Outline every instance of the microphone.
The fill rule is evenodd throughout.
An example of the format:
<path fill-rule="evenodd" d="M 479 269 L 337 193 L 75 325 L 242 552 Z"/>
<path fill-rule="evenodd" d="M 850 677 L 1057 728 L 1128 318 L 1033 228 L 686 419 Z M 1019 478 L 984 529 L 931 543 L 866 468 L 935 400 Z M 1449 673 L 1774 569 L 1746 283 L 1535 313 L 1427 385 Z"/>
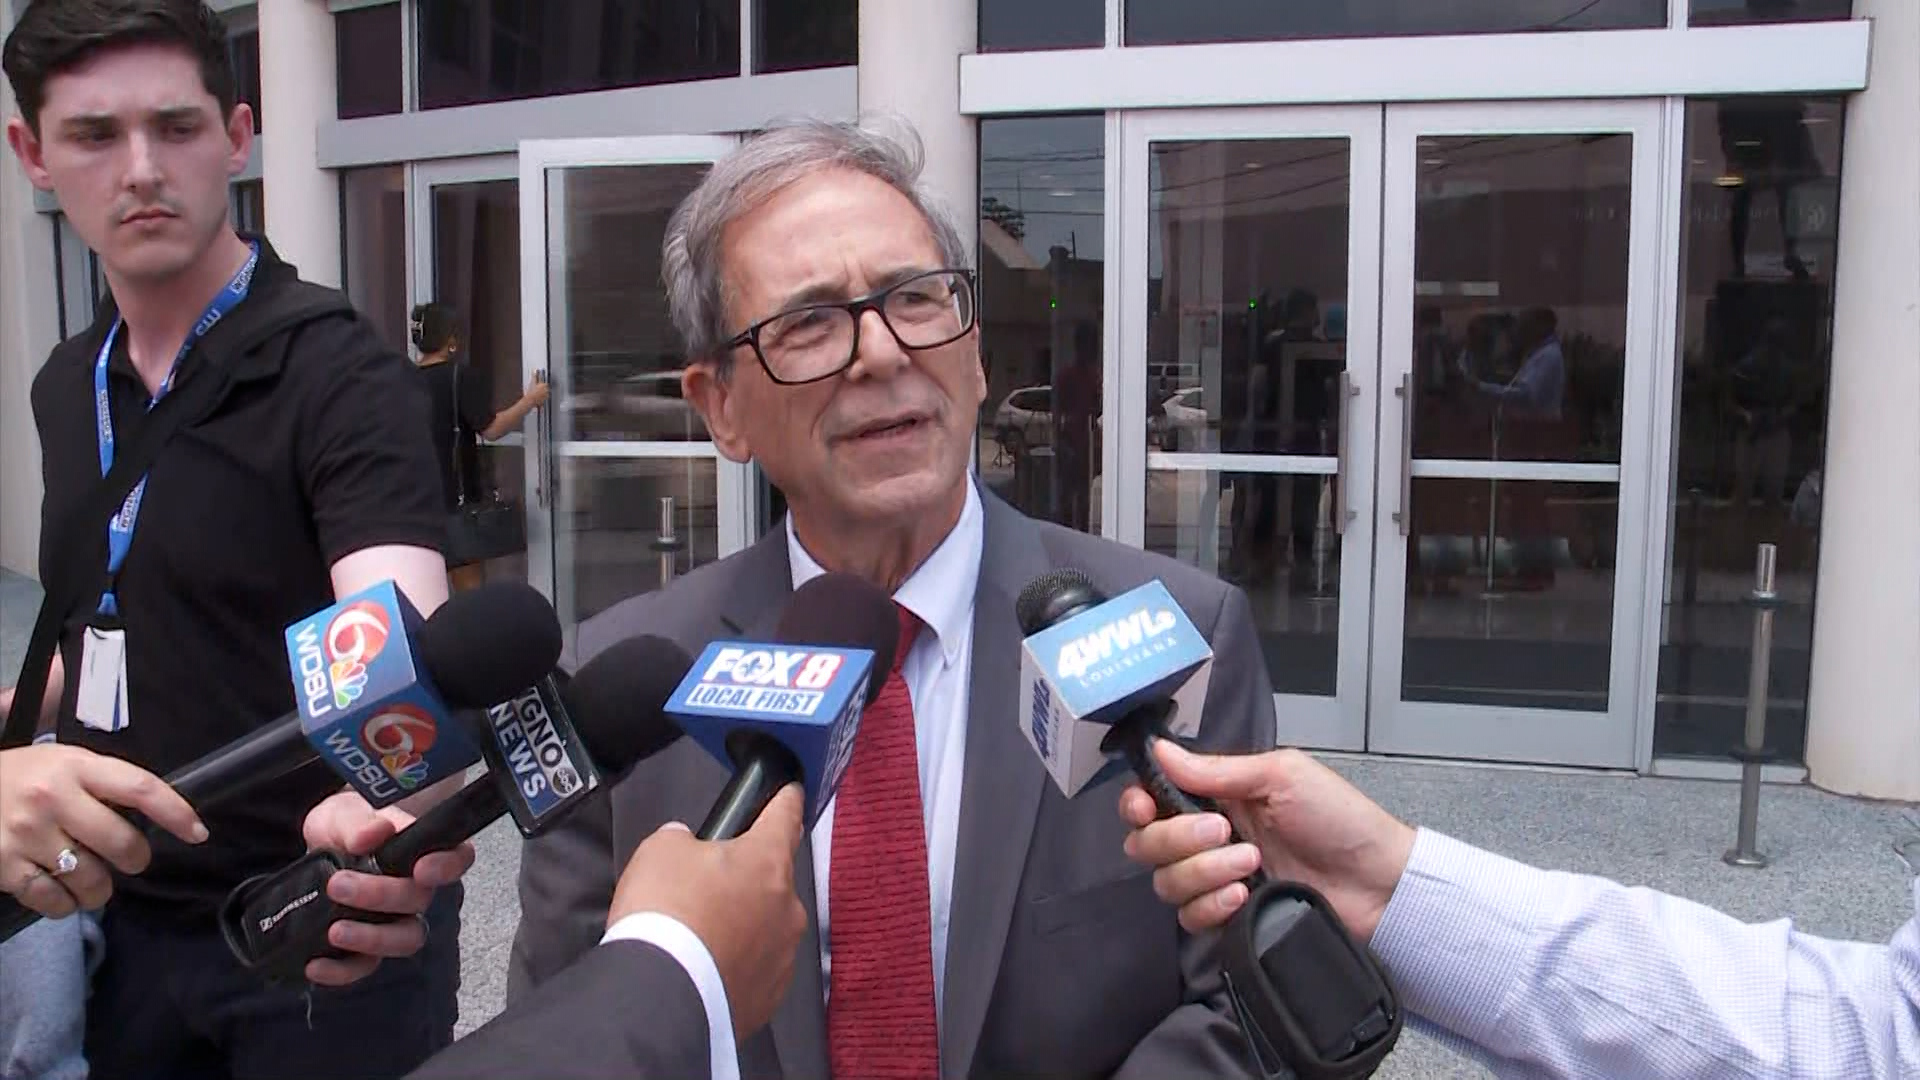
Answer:
<path fill-rule="evenodd" d="M 299 982 L 311 958 L 340 955 L 326 940 L 332 923 L 345 919 L 372 922 L 392 921 L 392 915 L 359 911 L 332 901 L 325 890 L 333 874 L 346 871 L 409 877 L 420 857 L 453 848 L 511 811 L 524 836 L 538 835 L 563 820 L 595 791 L 680 736 L 661 716 L 664 703 L 690 662 L 684 650 L 664 638 L 642 636 L 621 641 L 595 657 L 571 679 L 552 675 L 489 711 L 488 772 L 431 809 L 367 856 L 351 857 L 328 851 L 314 851 L 279 871 L 244 882 L 229 894 L 218 918 L 223 937 L 239 964 L 277 983 Z"/>
<path fill-rule="evenodd" d="M 1107 755 L 1120 753 L 1154 799 L 1162 817 L 1217 809 L 1209 800 L 1195 799 L 1170 782 L 1150 748 L 1155 740 L 1168 736 L 1189 737 L 1197 732 L 1213 654 L 1162 583 L 1153 581 L 1110 600 L 1083 572 L 1064 568 L 1038 577 L 1022 591 L 1015 608 L 1024 634 L 1021 699 L 1030 703 L 1027 734 L 1063 793 L 1070 797 L 1106 770 Z M 1393 1046 L 1404 1022 L 1397 995 L 1376 957 L 1356 943 L 1323 895 L 1299 882 L 1271 881 L 1258 869 L 1245 880 L 1250 897 L 1220 938 L 1223 978 L 1237 1019 L 1263 1076 L 1293 1075 L 1336 1079 L 1372 1076 Z"/>
<path fill-rule="evenodd" d="M 696 834 L 702 840 L 731 839 L 749 828 L 769 801 L 788 783 L 801 782 L 805 790 L 805 827 L 811 828 L 831 799 L 851 754 L 861 712 L 878 694 L 892 668 L 900 634 L 898 616 L 892 600 L 878 588 L 851 574 L 833 573 L 814 578 L 796 590 L 787 603 L 771 643 L 712 642 L 667 702 L 666 714 L 716 758 L 736 770 Z"/>
<path fill-rule="evenodd" d="M 418 657 L 409 686 L 416 698 L 437 696 L 444 709 L 483 709 L 528 685 L 557 661 L 562 646 L 558 622 L 544 596 L 523 583 L 502 582 L 456 594 L 422 622 L 414 612 L 412 625 L 398 619 L 386 625 L 403 627 L 402 647 L 411 643 Z M 323 752 L 306 731 L 307 712 L 303 707 L 163 777 L 196 810 L 204 813 L 313 762 Z M 389 582 L 329 607 L 287 629 L 290 637 L 374 593 L 394 609 L 406 602 Z M 41 916 L 11 896 L 0 896 L 0 942 L 9 939 Z M 361 728 L 374 727 L 375 737 L 398 749 L 397 739 L 380 733 L 394 725 L 355 702 L 349 715 L 366 717 Z M 358 768 L 349 772 L 335 755 L 328 761 L 365 795 Z M 150 836 L 154 828 L 138 812 L 126 812 L 126 818 Z M 296 698 L 304 694 L 307 681 L 296 660 Z M 351 623 L 370 630 L 372 613 L 367 611 Z M 472 750 L 459 770 L 478 759 L 478 750 Z M 329 729 L 339 731 L 343 714 L 337 714 Z M 381 644 L 397 653 L 388 634 Z M 471 743 L 454 724 L 455 738 Z"/>
<path fill-rule="evenodd" d="M 1160 581 L 1149 582 L 1110 600 L 1081 571 L 1063 568 L 1034 579 L 1019 595 L 1015 606 L 1023 634 L 1019 700 L 1028 704 L 1024 732 L 1062 794 L 1071 798 L 1091 783 L 1114 775 L 1120 764 L 1111 757 L 1117 753 L 1130 763 L 1166 815 L 1198 809 L 1198 805 L 1167 781 L 1148 749 L 1154 736 L 1190 736 L 1197 733 L 1211 673 L 1212 649 Z"/>
<path fill-rule="evenodd" d="M 441 676 L 482 688 L 486 695 L 457 704 L 483 709 L 524 689 L 552 669 L 562 651 L 560 627 L 545 597 L 523 582 L 458 593 L 447 601 L 481 625 L 514 634 L 509 641 L 492 632 L 473 644 L 441 637 L 424 638 L 421 617 L 392 582 L 381 582 L 287 628 L 285 637 L 302 730 L 309 744 L 375 808 L 385 807 L 449 776 L 461 774 L 481 758 L 479 747 L 435 684 Z"/>

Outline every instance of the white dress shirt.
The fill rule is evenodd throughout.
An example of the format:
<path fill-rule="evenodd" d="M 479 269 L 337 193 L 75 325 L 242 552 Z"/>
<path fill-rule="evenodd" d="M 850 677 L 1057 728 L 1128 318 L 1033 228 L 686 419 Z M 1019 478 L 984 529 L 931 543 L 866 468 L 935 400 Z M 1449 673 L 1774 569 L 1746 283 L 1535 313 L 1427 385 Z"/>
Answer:
<path fill-rule="evenodd" d="M 602 943 L 627 940 L 652 944 L 666 952 L 687 972 L 694 983 L 706 1013 L 708 1032 L 711 1080 L 739 1080 L 739 1066 L 728 999 L 717 966 L 705 944 L 682 922 L 662 913 L 642 912 L 625 916 L 610 927 L 602 939 Z"/>
<path fill-rule="evenodd" d="M 901 668 L 913 704 L 920 784 L 927 844 L 934 988 L 937 1016 L 943 1017 L 943 985 L 964 762 L 975 595 L 984 545 L 984 515 L 977 491 L 970 483 L 961 517 L 946 538 L 897 590 L 892 598 L 925 624 Z M 811 833 L 822 981 L 830 998 L 829 878 L 835 802 L 829 802 Z M 792 580 L 795 588 L 825 572 L 802 546 L 788 517 L 787 534 Z"/>
<path fill-rule="evenodd" d="M 1371 943 L 1390 972 L 1406 1007 L 1442 1040 L 1483 1061 L 1502 1077 L 1660 1078 L 1880 1078 L 1920 1076 L 1920 881 L 1913 886 L 1916 914 L 1887 945 L 1830 941 L 1798 933 L 1788 918 L 1754 926 L 1690 901 L 1593 877 L 1540 870 L 1476 849 L 1438 833 L 1420 830 L 1411 859 Z"/>

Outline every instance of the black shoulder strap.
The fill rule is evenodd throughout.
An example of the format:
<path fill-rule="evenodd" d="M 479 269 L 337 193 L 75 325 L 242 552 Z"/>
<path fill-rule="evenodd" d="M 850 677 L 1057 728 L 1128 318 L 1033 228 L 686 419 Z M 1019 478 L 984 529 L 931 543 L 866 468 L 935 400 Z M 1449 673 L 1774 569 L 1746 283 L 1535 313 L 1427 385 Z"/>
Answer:
<path fill-rule="evenodd" d="M 140 477 L 148 471 L 164 445 L 188 424 L 206 417 L 222 402 L 235 379 L 229 362 L 208 363 L 155 406 L 146 425 L 76 511 L 62 523 L 61 543 L 54 547 L 53 560 L 11 708 L 0 731 L 0 750 L 27 744 L 34 737 L 62 625 L 88 596 L 97 596 L 106 587 L 106 527 Z M 221 350 L 236 358 L 281 334 L 318 319 L 354 312 L 349 302 L 338 292 L 302 282 L 288 288 L 273 317 Z"/>

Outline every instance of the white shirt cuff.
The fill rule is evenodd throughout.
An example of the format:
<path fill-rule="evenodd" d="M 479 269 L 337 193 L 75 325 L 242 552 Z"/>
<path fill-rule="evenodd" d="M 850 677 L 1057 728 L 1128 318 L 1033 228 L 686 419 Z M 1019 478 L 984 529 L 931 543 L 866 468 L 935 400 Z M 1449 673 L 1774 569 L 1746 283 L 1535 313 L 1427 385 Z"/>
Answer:
<path fill-rule="evenodd" d="M 668 915 L 656 912 L 642 912 L 625 916 L 611 926 L 602 939 L 602 943 L 625 940 L 652 944 L 669 954 L 688 974 L 694 983 L 706 1013 L 709 1039 L 710 1070 L 713 1080 L 739 1080 L 739 1067 L 729 1004 L 720 974 L 708 948 L 686 925 Z"/>

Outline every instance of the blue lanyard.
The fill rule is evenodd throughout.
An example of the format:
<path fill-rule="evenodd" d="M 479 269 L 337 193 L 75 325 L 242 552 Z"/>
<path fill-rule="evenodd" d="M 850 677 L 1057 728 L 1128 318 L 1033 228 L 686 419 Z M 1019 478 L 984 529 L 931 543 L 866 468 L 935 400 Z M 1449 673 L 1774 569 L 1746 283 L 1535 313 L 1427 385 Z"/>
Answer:
<path fill-rule="evenodd" d="M 147 405 L 149 412 L 169 392 L 182 362 L 195 343 L 236 307 L 248 295 L 261 250 L 255 242 L 248 260 L 216 297 L 190 331 L 164 380 Z M 114 585 L 129 549 L 147 479 L 144 474 L 130 492 L 120 511 L 109 523 L 109 583 L 99 608 L 101 614 L 115 617 L 119 614 Z M 109 473 L 115 459 L 116 442 L 109 403 L 107 375 L 109 360 L 121 323 L 117 319 L 106 336 L 97 358 L 94 373 L 97 436 L 102 477 Z"/>

